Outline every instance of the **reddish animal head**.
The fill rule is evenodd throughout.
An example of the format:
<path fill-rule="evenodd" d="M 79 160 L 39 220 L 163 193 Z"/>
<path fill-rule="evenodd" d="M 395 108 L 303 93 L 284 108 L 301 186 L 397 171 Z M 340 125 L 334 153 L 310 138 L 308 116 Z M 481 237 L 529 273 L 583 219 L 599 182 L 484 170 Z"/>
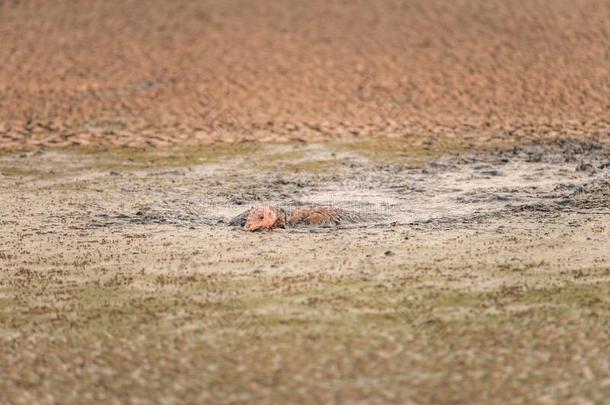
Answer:
<path fill-rule="evenodd" d="M 262 206 L 256 206 L 251 209 L 248 215 L 246 223 L 244 227 L 245 230 L 250 231 L 267 230 L 275 228 L 284 227 L 286 222 L 286 215 L 284 211 L 280 209 L 266 205 Z"/>

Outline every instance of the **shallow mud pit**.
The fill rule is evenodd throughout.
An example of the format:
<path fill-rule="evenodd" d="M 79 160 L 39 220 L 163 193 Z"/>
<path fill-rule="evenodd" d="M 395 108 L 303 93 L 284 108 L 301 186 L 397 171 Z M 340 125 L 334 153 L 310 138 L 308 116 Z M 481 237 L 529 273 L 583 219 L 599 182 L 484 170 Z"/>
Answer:
<path fill-rule="evenodd" d="M 608 189 L 610 157 L 607 147 L 590 142 L 568 142 L 545 146 L 529 146 L 502 152 L 459 155 L 448 153 L 423 162 L 402 154 L 404 162 L 379 162 L 349 150 L 349 145 L 269 145 L 253 150 L 230 151 L 217 162 L 176 168 L 155 168 L 132 171 L 118 168 L 105 173 L 92 171 L 90 180 L 69 179 L 102 195 L 89 209 L 89 222 L 82 224 L 82 228 L 164 224 L 179 227 L 207 226 L 211 230 L 228 226 L 231 218 L 258 204 L 270 204 L 290 211 L 299 207 L 334 206 L 356 214 L 353 220 L 334 226 L 300 226 L 275 232 L 330 232 L 356 228 L 381 228 L 422 225 L 457 227 L 483 219 L 502 218 L 522 212 L 532 212 L 541 217 L 583 210 L 582 214 L 599 215 L 608 214 Z M 60 154 L 54 157 L 59 161 L 70 158 Z"/>
<path fill-rule="evenodd" d="M 52 395 L 56 399 L 108 399 L 129 391 L 128 398 L 144 400 L 162 396 L 225 402 L 262 399 L 344 400 L 380 397 L 401 402 L 482 401 L 513 397 L 527 401 L 602 400 L 608 394 L 610 289 L 610 150 L 606 144 L 566 141 L 471 153 L 406 151 L 375 154 L 355 143 L 240 145 L 158 151 L 93 153 L 44 150 L 0 156 L 0 321 L 1 397 L 15 402 Z M 332 205 L 359 213 L 360 222 L 330 227 L 297 227 L 253 234 L 228 226 L 229 219 L 257 203 L 272 203 L 282 207 Z"/>

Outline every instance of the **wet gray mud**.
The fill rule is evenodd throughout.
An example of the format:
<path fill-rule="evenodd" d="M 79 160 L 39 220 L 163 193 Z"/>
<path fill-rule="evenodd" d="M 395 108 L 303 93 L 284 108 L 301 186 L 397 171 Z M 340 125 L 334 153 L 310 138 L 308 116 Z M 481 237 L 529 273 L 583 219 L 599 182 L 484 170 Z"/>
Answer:
<path fill-rule="evenodd" d="M 585 212 L 594 215 L 610 215 L 610 147 L 592 142 L 562 141 L 549 144 L 532 144 L 512 149 L 463 154 L 445 153 L 415 164 L 405 159 L 378 161 L 351 149 L 327 144 L 299 145 L 270 145 L 251 151 L 224 156 L 220 160 L 195 162 L 175 167 L 152 165 L 135 169 L 125 166 L 113 166 L 112 157 L 79 156 L 76 160 L 72 153 L 42 152 L 2 157 L 3 182 L 9 191 L 11 183 L 35 191 L 37 195 L 61 198 L 62 204 L 49 204 L 39 209 L 49 211 L 43 222 L 53 226 L 44 227 L 47 233 L 66 226 L 81 229 L 127 227 L 153 224 L 171 227 L 210 228 L 228 227 L 231 219 L 258 203 L 272 204 L 287 210 L 305 206 L 334 206 L 346 210 L 352 219 L 335 226 L 301 226 L 277 232 L 332 232 L 353 228 L 406 226 L 419 227 L 460 226 L 489 218 L 512 216 L 552 216 L 562 212 Z M 10 220 L 5 209 L 4 223 Z"/>
<path fill-rule="evenodd" d="M 190 226 L 227 227 L 231 219 L 258 203 L 272 204 L 289 211 L 302 206 L 333 206 L 341 208 L 352 214 L 352 219 L 335 226 L 307 226 L 288 229 L 280 232 L 322 232 L 353 228 L 404 226 L 456 226 L 499 216 L 551 216 L 563 212 L 585 212 L 597 215 L 610 215 L 610 154 L 609 147 L 590 142 L 564 142 L 547 145 L 529 145 L 511 150 L 462 155 L 448 154 L 419 165 L 374 162 L 348 152 L 343 153 L 318 145 L 297 148 L 303 162 L 326 162 L 327 155 L 333 156 L 332 170 L 298 170 L 291 172 L 268 169 L 253 170 L 246 164 L 191 167 L 185 170 L 152 171 L 144 173 L 111 173 L 111 181 L 120 193 L 137 203 L 121 209 L 101 200 L 97 204 L 97 209 L 85 226 L 92 227 L 121 226 L 144 224 L 164 224 L 170 226 Z"/>

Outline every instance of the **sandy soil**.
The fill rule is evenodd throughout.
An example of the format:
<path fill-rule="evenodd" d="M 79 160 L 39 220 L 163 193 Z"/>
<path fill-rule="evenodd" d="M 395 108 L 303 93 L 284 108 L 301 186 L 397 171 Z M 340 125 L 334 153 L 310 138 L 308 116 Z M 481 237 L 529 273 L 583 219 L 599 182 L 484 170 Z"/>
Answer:
<path fill-rule="evenodd" d="M 96 153 L 45 151 L 6 154 L 0 158 L 0 381 L 0 400 L 11 403 L 95 401 L 236 403 L 241 401 L 449 403 L 603 403 L 610 393 L 610 147 L 585 140 L 524 145 L 518 148 L 463 153 L 412 149 L 356 141 L 318 144 L 255 144 L 133 152 Z M 335 227 L 302 227 L 255 234 L 227 226 L 228 219 L 260 200 L 286 206 L 316 203 L 332 204 L 361 213 L 362 222 Z"/>
<path fill-rule="evenodd" d="M 413 142 L 422 138 L 455 138 L 478 144 L 500 137 L 518 141 L 529 138 L 585 137 L 600 140 L 610 137 L 610 53 L 610 3 L 606 0 L 525 0 L 516 2 L 467 0 L 355 1 L 204 1 L 32 0 L 0 2 L 0 148 L 79 145 L 167 146 L 186 139 L 204 142 L 251 139 L 264 140 L 319 140 L 349 135 L 401 137 Z"/>

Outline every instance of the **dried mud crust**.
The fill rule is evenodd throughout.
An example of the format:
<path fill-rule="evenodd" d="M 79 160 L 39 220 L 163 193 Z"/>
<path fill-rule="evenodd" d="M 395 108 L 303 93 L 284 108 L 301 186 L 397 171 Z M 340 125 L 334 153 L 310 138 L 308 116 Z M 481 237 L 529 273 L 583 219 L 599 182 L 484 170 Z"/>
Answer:
<path fill-rule="evenodd" d="M 318 140 L 350 135 L 404 137 L 414 143 L 454 137 L 468 144 L 486 144 L 489 140 L 576 137 L 607 140 L 609 136 L 610 77 L 608 52 L 610 5 L 606 0 L 505 2 L 500 0 L 484 1 L 325 1 L 194 1 L 52 1 L 0 1 L 0 94 L 0 149 L 30 149 L 40 146 L 168 146 L 186 140 L 204 142 L 245 140 Z"/>

